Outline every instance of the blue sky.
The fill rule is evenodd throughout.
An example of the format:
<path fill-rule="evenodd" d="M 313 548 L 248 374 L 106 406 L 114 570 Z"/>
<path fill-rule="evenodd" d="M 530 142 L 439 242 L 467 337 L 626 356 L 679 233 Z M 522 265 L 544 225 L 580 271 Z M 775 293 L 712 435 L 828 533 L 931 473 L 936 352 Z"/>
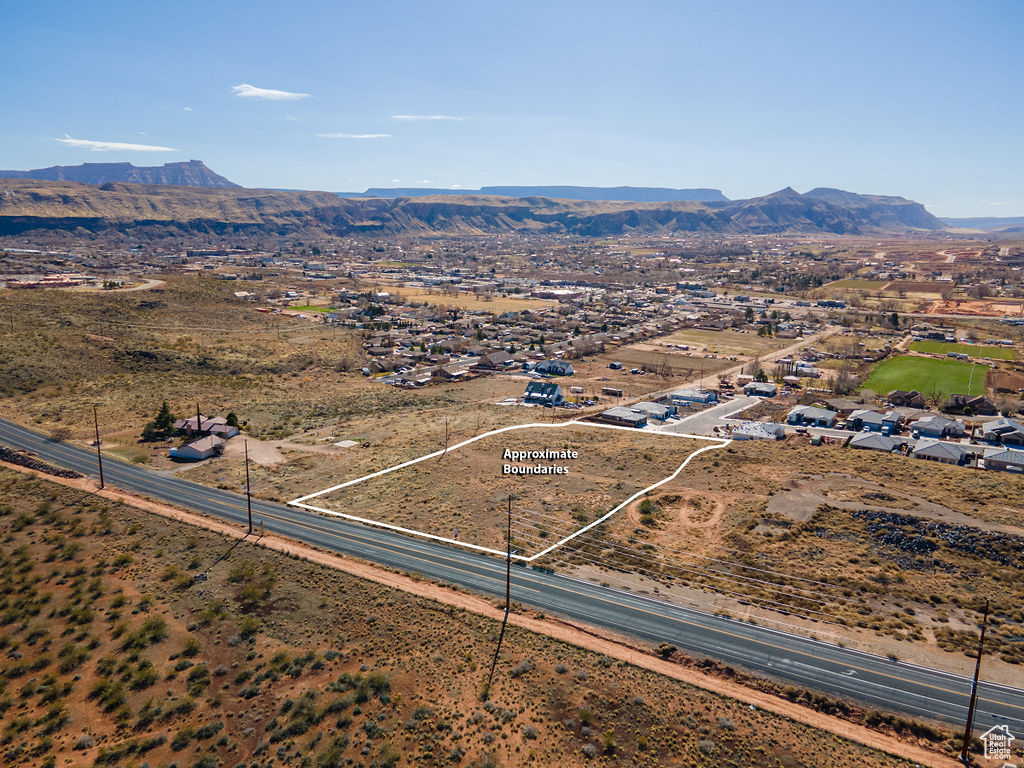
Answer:
<path fill-rule="evenodd" d="M 789 185 L 802 192 L 819 185 L 914 198 L 940 216 L 1024 215 L 1024 2 L 805 2 L 602 2 L 430 2 L 174 2 L 1 2 L 0 167 L 21 169 L 60 164 L 126 160 L 145 165 L 195 158 L 242 185 L 358 192 L 369 186 L 475 187 L 491 184 L 554 184 L 716 187 L 733 199 L 764 194 Z"/>

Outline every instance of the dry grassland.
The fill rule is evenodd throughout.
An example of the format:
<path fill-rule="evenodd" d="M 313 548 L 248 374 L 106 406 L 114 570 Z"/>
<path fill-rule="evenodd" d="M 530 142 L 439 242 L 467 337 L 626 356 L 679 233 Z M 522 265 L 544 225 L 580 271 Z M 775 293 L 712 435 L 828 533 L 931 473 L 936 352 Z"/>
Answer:
<path fill-rule="evenodd" d="M 505 543 L 507 498 L 512 495 L 518 534 L 513 543 L 529 555 L 598 518 L 636 492 L 672 474 L 693 450 L 708 444 L 700 441 L 595 427 L 574 426 L 510 431 L 490 436 L 433 459 L 319 497 L 307 503 L 341 512 L 450 538 L 458 528 L 460 541 L 501 549 Z M 578 459 L 538 459 L 517 462 L 502 458 L 505 451 L 537 451 L 546 449 L 578 452 Z M 504 475 L 505 464 L 522 467 L 547 466 L 567 467 L 568 474 L 538 475 Z M 334 484 L 326 477 L 322 487 Z"/>
<path fill-rule="evenodd" d="M 1018 639 L 1024 632 L 1024 478 L 833 446 L 811 447 L 800 437 L 781 444 L 735 443 L 692 464 L 681 477 L 652 494 L 653 513 L 644 525 L 636 509 L 612 519 L 602 532 L 557 555 L 564 565 L 613 582 L 637 571 L 652 578 L 644 589 L 660 584 L 690 589 L 712 589 L 732 596 L 730 611 L 743 612 L 739 599 L 754 600 L 763 617 L 779 620 L 781 610 L 815 619 L 807 625 L 872 643 L 883 641 L 900 656 L 916 653 L 915 648 L 952 651 L 964 661 L 974 646 L 981 605 L 990 597 L 996 621 L 990 632 L 993 655 L 989 673 L 1011 682 L 1020 670 L 1007 665 L 1024 663 L 1024 649 Z M 789 575 L 770 577 L 762 569 Z"/>
<path fill-rule="evenodd" d="M 341 766 L 683 765 L 710 768 L 727 762 L 763 768 L 834 764 L 850 768 L 911 765 L 792 721 L 514 627 L 507 634 L 489 701 L 479 696 L 499 630 L 497 622 L 306 562 L 69 489 L 0 469 L 0 645 L 0 754 L 7 765 L 43 768 L 57 766 L 175 765 L 201 768 L 284 765 Z"/>

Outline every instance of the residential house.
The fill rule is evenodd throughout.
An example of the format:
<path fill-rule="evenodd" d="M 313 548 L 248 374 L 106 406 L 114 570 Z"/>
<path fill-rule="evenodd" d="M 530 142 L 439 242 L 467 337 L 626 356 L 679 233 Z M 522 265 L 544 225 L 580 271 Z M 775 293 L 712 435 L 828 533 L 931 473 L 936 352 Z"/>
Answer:
<path fill-rule="evenodd" d="M 1020 450 L 1007 448 L 990 448 L 985 450 L 984 455 L 984 468 L 998 470 L 1018 472 L 1024 472 L 1024 450 Z"/>
<path fill-rule="evenodd" d="M 785 434 L 785 429 L 782 424 L 770 422 L 765 422 L 747 421 L 734 428 L 731 434 L 732 438 L 736 440 L 780 440 L 784 438 Z"/>
<path fill-rule="evenodd" d="M 564 397 L 563 392 L 560 386 L 552 382 L 542 381 L 532 381 L 527 386 L 524 395 L 524 403 L 540 405 L 550 407 L 561 406 L 564 402 Z"/>
<path fill-rule="evenodd" d="M 572 376 L 574 373 L 573 365 L 568 361 L 564 360 L 546 359 L 536 364 L 535 369 L 538 373 L 561 376 Z"/>
<path fill-rule="evenodd" d="M 894 406 L 918 408 L 925 408 L 927 404 L 925 398 L 917 390 L 907 391 L 895 390 L 888 393 L 886 397 L 886 401 Z"/>
<path fill-rule="evenodd" d="M 911 432 L 918 436 L 929 438 L 943 438 L 952 437 L 961 438 L 965 433 L 965 426 L 963 422 L 958 420 L 953 420 L 937 414 L 929 414 L 913 422 L 909 426 Z"/>
<path fill-rule="evenodd" d="M 894 438 L 874 432 L 863 432 L 854 436 L 849 443 L 850 448 L 877 450 L 889 453 L 896 449 L 899 444 Z"/>
<path fill-rule="evenodd" d="M 982 425 L 982 439 L 991 443 L 1006 445 L 1024 445 L 1024 424 L 1016 420 L 1005 418 L 1000 418 Z"/>
<path fill-rule="evenodd" d="M 225 441 L 213 435 L 208 435 L 179 447 L 173 447 L 169 449 L 169 458 L 187 461 L 200 461 L 211 457 L 219 453 L 223 448 Z"/>
<path fill-rule="evenodd" d="M 197 416 L 184 419 L 179 419 L 174 422 L 175 429 L 179 432 L 188 435 L 197 435 L 212 434 L 227 439 L 239 434 L 238 428 L 227 424 L 226 419 L 221 417 L 204 417 L 197 413 Z"/>
<path fill-rule="evenodd" d="M 911 453 L 912 457 L 935 461 L 946 464 L 961 465 L 967 463 L 974 454 L 969 447 L 961 444 L 945 442 L 935 439 L 924 439 L 919 441 Z"/>
<path fill-rule="evenodd" d="M 778 388 L 776 384 L 768 382 L 750 382 L 743 387 L 744 394 L 748 396 L 773 397 L 777 394 Z"/>
<path fill-rule="evenodd" d="M 634 411 L 646 415 L 648 419 L 663 422 L 676 411 L 674 406 L 643 401 L 627 407 Z"/>
<path fill-rule="evenodd" d="M 849 399 L 840 397 L 828 400 L 827 403 L 830 409 L 834 410 L 843 415 L 847 415 L 862 407 L 862 403 L 857 402 Z"/>
<path fill-rule="evenodd" d="M 478 361 L 471 367 L 475 370 L 490 371 L 501 371 L 512 365 L 513 361 L 510 355 L 504 351 L 498 351 L 482 355 Z"/>
<path fill-rule="evenodd" d="M 998 411 L 994 403 L 984 396 L 971 396 L 963 394 L 952 394 L 944 409 L 948 412 L 967 415 L 992 416 L 997 415 Z"/>
<path fill-rule="evenodd" d="M 847 420 L 848 425 L 852 430 L 861 431 L 866 428 L 874 432 L 881 432 L 888 434 L 895 432 L 900 420 L 900 415 L 896 412 L 891 410 L 884 414 L 870 409 L 859 409 L 851 412 Z"/>
<path fill-rule="evenodd" d="M 718 401 L 718 393 L 712 390 L 683 389 L 675 391 L 670 394 L 671 399 L 674 404 L 695 402 L 694 403 L 712 404 Z"/>
<path fill-rule="evenodd" d="M 787 415 L 787 423 L 791 425 L 802 425 L 820 427 L 832 427 L 836 420 L 837 412 L 810 405 L 798 405 L 792 409 Z"/>
<path fill-rule="evenodd" d="M 647 415 L 643 413 L 624 406 L 616 406 L 601 413 L 599 417 L 602 421 L 612 424 L 637 428 L 641 428 L 647 426 Z"/>

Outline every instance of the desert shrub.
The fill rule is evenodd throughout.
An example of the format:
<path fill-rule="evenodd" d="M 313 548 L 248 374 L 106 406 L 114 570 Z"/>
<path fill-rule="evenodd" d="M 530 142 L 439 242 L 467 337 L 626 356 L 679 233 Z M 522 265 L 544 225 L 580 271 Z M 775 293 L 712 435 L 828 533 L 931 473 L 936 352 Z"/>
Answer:
<path fill-rule="evenodd" d="M 532 658 L 526 658 L 514 667 L 509 673 L 512 678 L 517 678 L 531 671 L 533 667 L 533 662 Z"/>
<path fill-rule="evenodd" d="M 316 764 L 317 768 L 343 768 L 345 765 L 345 751 L 349 743 L 349 738 L 347 734 L 342 733 L 334 736 L 328 746 L 316 757 Z"/>
<path fill-rule="evenodd" d="M 192 658 L 198 655 L 201 650 L 201 644 L 197 638 L 193 637 L 190 637 L 186 639 L 180 655 L 187 658 Z"/>
<path fill-rule="evenodd" d="M 206 664 L 201 663 L 195 666 L 188 674 L 186 687 L 190 695 L 199 695 L 210 683 L 210 674 Z"/>

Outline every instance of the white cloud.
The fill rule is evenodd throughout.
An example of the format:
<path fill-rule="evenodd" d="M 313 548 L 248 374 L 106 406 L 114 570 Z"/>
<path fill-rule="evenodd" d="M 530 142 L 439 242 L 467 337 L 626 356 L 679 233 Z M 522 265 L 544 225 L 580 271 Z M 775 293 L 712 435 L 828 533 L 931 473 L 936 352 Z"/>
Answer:
<path fill-rule="evenodd" d="M 250 98 L 277 101 L 293 101 L 308 98 L 310 94 L 271 89 L 260 88 L 247 84 L 232 86 L 232 92 L 237 96 L 244 98 Z"/>
<path fill-rule="evenodd" d="M 390 138 L 391 134 L 381 133 L 362 134 L 344 133 L 318 133 L 317 138 L 338 139 L 375 139 Z"/>
<path fill-rule="evenodd" d="M 417 182 L 420 184 L 433 184 L 432 180 L 428 179 L 424 179 Z"/>
<path fill-rule="evenodd" d="M 989 202 L 988 205 L 993 206 L 1003 206 L 1007 205 L 1007 202 L 1003 201 L 998 201 L 1000 202 Z"/>
<path fill-rule="evenodd" d="M 284 120 L 287 121 L 298 121 L 298 118 L 290 114 L 285 114 L 284 116 Z"/>
<path fill-rule="evenodd" d="M 460 121 L 465 119 L 464 117 L 447 115 L 392 115 L 390 119 L 405 121 Z"/>
<path fill-rule="evenodd" d="M 184 106 L 186 107 L 183 107 L 183 111 L 187 112 L 191 112 L 194 110 L 190 107 L 188 106 Z"/>
<path fill-rule="evenodd" d="M 450 188 L 455 189 L 461 189 L 462 187 L 462 185 L 458 184 L 454 184 L 450 185 Z"/>
<path fill-rule="evenodd" d="M 75 139 L 65 134 L 65 138 L 58 138 L 53 140 L 72 147 L 87 149 L 91 151 L 128 151 L 151 152 L 175 152 L 180 150 L 173 148 L 160 146 L 118 142 L 100 141 Z"/>
<path fill-rule="evenodd" d="M 391 181 L 391 183 L 400 183 L 400 179 L 398 178 L 393 178 Z"/>

